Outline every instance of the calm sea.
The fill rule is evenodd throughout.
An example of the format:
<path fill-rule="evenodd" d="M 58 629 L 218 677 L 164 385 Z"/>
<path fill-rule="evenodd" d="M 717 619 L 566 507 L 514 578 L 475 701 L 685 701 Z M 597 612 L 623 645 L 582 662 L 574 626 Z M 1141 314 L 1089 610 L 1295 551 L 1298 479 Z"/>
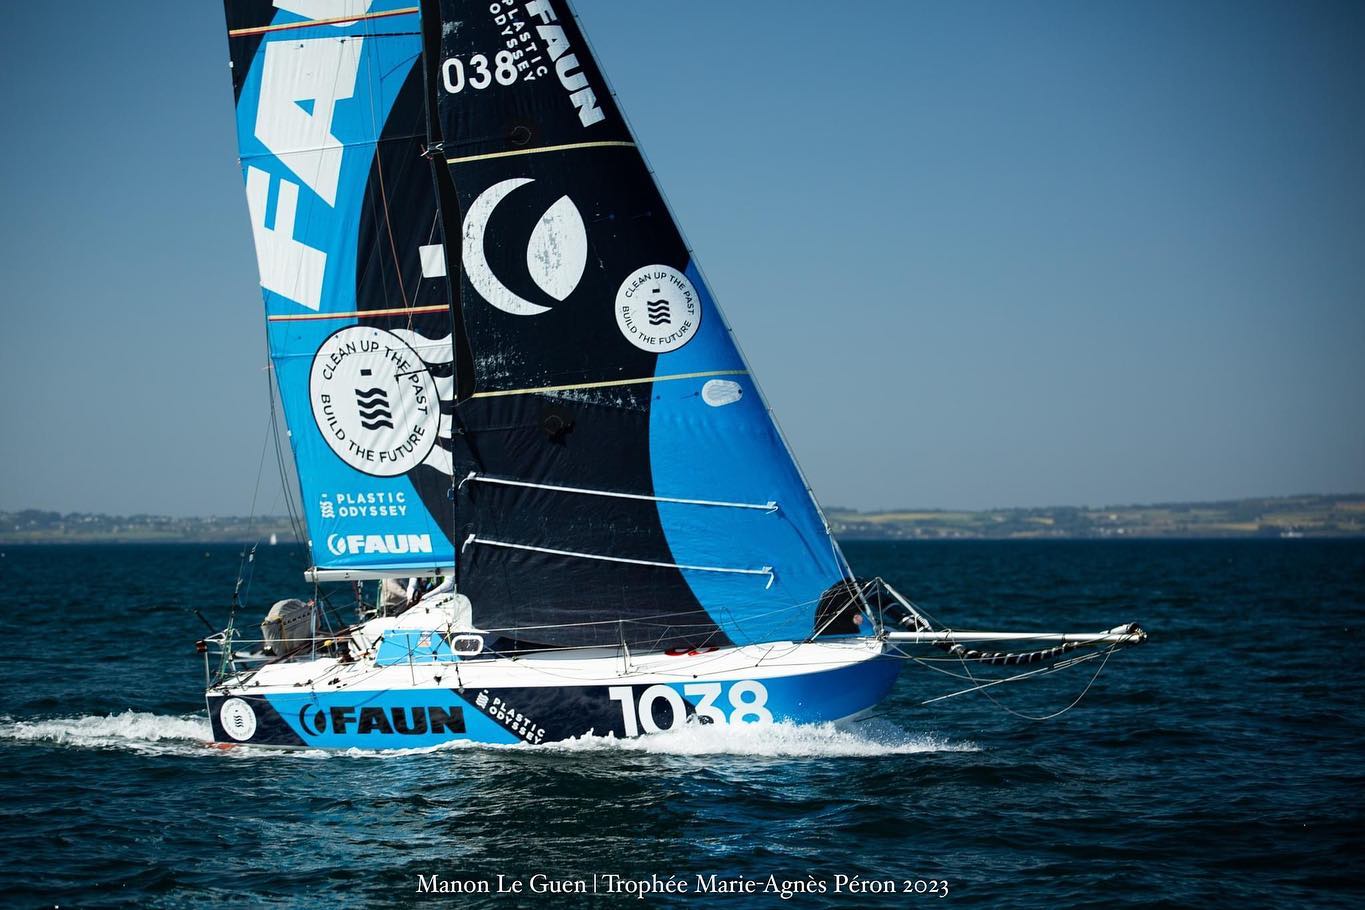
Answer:
<path fill-rule="evenodd" d="M 635 742 L 589 741 L 553 747 L 459 748 L 387 757 L 207 750 L 196 608 L 221 621 L 238 568 L 237 548 L 214 546 L 8 547 L 0 561 L 0 892 L 6 905 L 373 907 L 427 902 L 447 906 L 582 906 L 581 898 L 528 893 L 532 876 L 555 888 L 612 874 L 697 885 L 697 877 L 757 881 L 755 894 L 596 898 L 593 902 L 640 906 L 1080 906 L 1362 906 L 1365 899 L 1365 738 L 1361 692 L 1365 609 L 1365 541 L 851 543 L 847 552 L 860 574 L 880 574 L 950 626 L 1089 630 L 1138 619 L 1153 633 L 1150 643 L 1115 655 L 1078 707 L 1050 721 L 1024 720 L 1067 706 L 1089 682 L 1096 662 L 1041 680 L 920 706 L 920 701 L 961 687 L 959 681 L 910 663 L 881 716 L 851 727 L 772 728 L 722 740 L 706 727 Z M 262 548 L 249 600 L 253 620 L 275 598 L 300 593 L 299 554 L 290 547 Z M 522 894 L 455 897 L 415 893 L 420 877 L 523 884 Z M 948 882 L 947 898 L 834 888 L 884 880 Z M 764 894 L 769 875 L 777 882 L 825 883 L 825 894 Z"/>

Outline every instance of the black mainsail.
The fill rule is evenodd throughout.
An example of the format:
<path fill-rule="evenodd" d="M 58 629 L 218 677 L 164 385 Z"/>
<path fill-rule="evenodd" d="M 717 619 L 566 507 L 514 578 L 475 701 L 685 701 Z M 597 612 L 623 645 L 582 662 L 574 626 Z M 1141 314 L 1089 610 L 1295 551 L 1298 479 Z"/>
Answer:
<path fill-rule="evenodd" d="M 459 303 L 473 368 L 458 407 L 465 433 L 455 440 L 460 588 L 474 600 L 476 621 L 532 640 L 557 643 L 723 644 L 807 637 L 820 595 L 843 578 L 841 559 L 570 10 L 562 0 L 491 3 L 425 0 L 422 15 L 440 20 L 440 57 L 427 56 L 428 82 L 436 86 L 440 149 L 458 200 L 458 215 L 445 211 L 447 236 L 460 237 Z"/>

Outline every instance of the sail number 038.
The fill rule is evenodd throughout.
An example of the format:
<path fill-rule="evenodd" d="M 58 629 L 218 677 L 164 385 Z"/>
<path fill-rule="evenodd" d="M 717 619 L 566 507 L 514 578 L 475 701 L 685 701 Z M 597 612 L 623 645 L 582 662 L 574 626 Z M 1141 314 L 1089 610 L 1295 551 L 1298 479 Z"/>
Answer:
<path fill-rule="evenodd" d="M 458 57 L 447 58 L 441 65 L 442 78 L 445 90 L 449 93 L 458 94 L 467 86 L 477 90 L 487 89 L 494 81 L 503 86 L 512 84 L 519 76 L 513 53 L 503 50 L 494 55 L 492 62 L 483 54 L 473 54 L 468 59 L 468 66 Z"/>
<path fill-rule="evenodd" d="M 722 683 L 691 683 L 683 685 L 683 694 L 672 687 L 660 684 L 650 686 L 636 699 L 631 686 L 609 687 L 608 696 L 621 704 L 626 736 L 637 736 L 642 732 L 655 733 L 680 727 L 686 720 L 686 708 L 683 695 L 699 698 L 694 707 L 696 715 L 716 724 L 759 723 L 771 722 L 774 716 L 767 707 L 768 691 L 762 683 L 754 680 L 742 680 L 729 685 L 727 696 L 729 710 L 719 702 L 725 687 Z M 658 700 L 666 701 L 671 711 L 671 722 L 661 728 L 654 718 L 654 706 Z"/>

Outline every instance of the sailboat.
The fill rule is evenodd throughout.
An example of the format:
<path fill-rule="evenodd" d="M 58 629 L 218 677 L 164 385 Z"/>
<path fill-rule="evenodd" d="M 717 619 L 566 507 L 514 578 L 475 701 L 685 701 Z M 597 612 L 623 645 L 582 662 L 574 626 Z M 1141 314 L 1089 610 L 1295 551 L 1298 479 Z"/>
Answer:
<path fill-rule="evenodd" d="M 940 629 L 885 583 L 854 577 L 681 233 L 571 10 L 563 0 L 225 0 L 240 156 L 262 290 L 273 388 L 288 436 L 313 597 L 274 605 L 253 648 L 235 624 L 205 639 L 208 712 L 217 743 L 340 749 L 422 748 L 456 740 L 533 744 L 589 735 L 635 737 L 697 724 L 806 723 L 848 719 L 887 696 L 911 647 L 936 647 L 966 661 L 1051 664 L 1073 649 L 1114 649 L 1145 637 L 1135 625 L 1090 634 L 968 633 Z M 335 620 L 326 590 L 356 590 L 357 622 Z M 1045 642 L 1049 648 L 1016 654 L 972 649 L 979 640 Z M 392 604 L 365 595 L 363 585 L 391 586 L 412 578 L 417 589 Z"/>

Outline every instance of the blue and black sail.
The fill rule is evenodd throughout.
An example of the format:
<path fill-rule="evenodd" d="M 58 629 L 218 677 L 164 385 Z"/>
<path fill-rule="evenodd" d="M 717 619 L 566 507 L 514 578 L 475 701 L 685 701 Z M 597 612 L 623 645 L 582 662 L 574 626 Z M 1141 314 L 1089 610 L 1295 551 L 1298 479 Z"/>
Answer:
<path fill-rule="evenodd" d="M 357 577 L 393 573 L 426 574 L 454 566 L 477 625 L 523 641 L 556 645 L 697 646 L 807 638 L 814 630 L 821 598 L 845 582 L 844 564 L 570 10 L 562 0 L 420 0 L 227 0 L 240 151 L 265 302 L 271 360 L 288 424 L 316 567 Z"/>
<path fill-rule="evenodd" d="M 615 643 L 667 647 L 804 639 L 813 633 L 819 600 L 847 577 L 842 558 L 666 205 L 568 6 L 561 0 L 516 0 L 498 3 L 424 0 L 421 9 L 428 35 L 427 84 L 436 107 L 430 139 L 446 170 L 435 182 L 447 188 L 441 206 L 460 341 L 463 350 L 452 458 L 459 588 L 472 599 L 476 624 L 522 640 L 567 646 Z"/>
<path fill-rule="evenodd" d="M 314 564 L 320 569 L 348 571 L 355 577 L 401 571 L 424 575 L 454 564 L 451 432 L 454 397 L 453 328 L 443 226 L 427 158 L 427 103 L 420 18 L 414 3 L 368 0 L 227 0 L 226 9 L 241 158 L 265 304 L 269 353 L 290 434 Z"/>

